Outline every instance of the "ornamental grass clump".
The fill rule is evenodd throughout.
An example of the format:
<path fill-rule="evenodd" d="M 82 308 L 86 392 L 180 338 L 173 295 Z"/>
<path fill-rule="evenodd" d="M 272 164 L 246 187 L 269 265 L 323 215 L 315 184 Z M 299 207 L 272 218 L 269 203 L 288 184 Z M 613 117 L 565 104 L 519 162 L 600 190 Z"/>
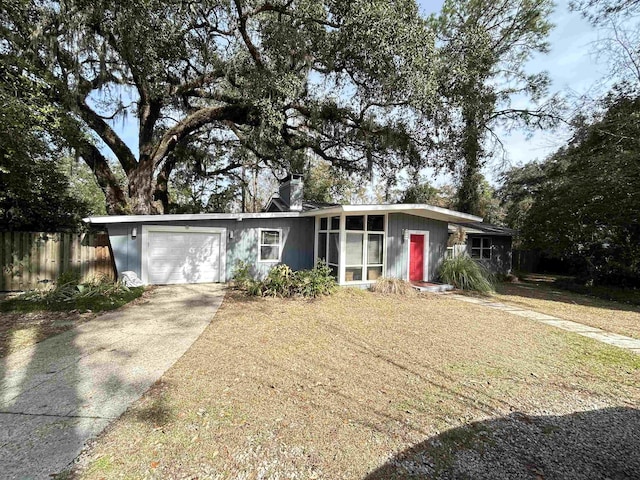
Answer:
<path fill-rule="evenodd" d="M 381 294 L 404 295 L 415 295 L 417 292 L 409 282 L 400 279 L 381 277 L 370 287 L 370 291 Z"/>
<path fill-rule="evenodd" d="M 476 291 L 482 293 L 489 293 L 494 291 L 494 280 L 492 275 L 485 266 L 477 262 L 467 255 L 463 254 L 448 258 L 443 261 L 439 271 L 439 275 L 442 282 L 452 285 L 458 289 Z"/>

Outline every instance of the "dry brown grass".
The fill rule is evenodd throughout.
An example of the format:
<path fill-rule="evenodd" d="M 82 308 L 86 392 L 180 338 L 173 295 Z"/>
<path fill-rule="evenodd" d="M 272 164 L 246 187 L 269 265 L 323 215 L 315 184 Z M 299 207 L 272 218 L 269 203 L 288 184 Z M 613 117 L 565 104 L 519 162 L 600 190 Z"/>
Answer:
<path fill-rule="evenodd" d="M 414 289 L 410 283 L 404 280 L 393 278 L 379 278 L 371 287 L 371 291 L 381 294 L 388 295 L 397 295 L 412 296 L 417 294 L 416 289 Z"/>
<path fill-rule="evenodd" d="M 80 313 L 75 309 L 74 311 L 43 311 L 12 313 L 0 312 L 0 358 L 6 356 L 19 350 L 36 344 L 52 336 L 62 333 L 88 321 L 95 319 L 99 314 L 90 312 Z M 126 307 L 130 307 L 147 301 L 155 289 L 149 288 L 139 297 L 128 303 Z"/>
<path fill-rule="evenodd" d="M 82 458 L 78 478 L 235 478 L 362 479 L 402 450 L 449 429 L 480 420 L 499 417 L 515 412 L 561 414 L 596 408 L 639 405 L 640 393 L 637 388 L 640 359 L 626 352 L 514 316 L 440 296 L 392 297 L 345 289 L 333 296 L 314 300 L 251 299 L 230 293 L 209 327 L 187 353 L 165 374 L 159 383 L 105 432 Z"/>
<path fill-rule="evenodd" d="M 516 284 L 499 284 L 494 298 L 499 301 L 511 303 L 518 306 L 602 329 L 608 331 L 640 339 L 640 306 L 635 306 L 614 302 L 556 289 L 549 285 L 528 282 Z"/>

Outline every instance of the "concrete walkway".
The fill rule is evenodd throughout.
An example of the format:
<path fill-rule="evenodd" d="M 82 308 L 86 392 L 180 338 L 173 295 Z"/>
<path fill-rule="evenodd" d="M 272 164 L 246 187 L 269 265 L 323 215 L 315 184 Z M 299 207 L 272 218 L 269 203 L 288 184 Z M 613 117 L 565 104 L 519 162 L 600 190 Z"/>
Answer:
<path fill-rule="evenodd" d="M 612 345 L 629 351 L 636 354 L 640 354 L 640 340 L 606 331 L 601 329 L 589 326 L 579 323 L 559 318 L 535 311 L 525 309 L 509 304 L 491 301 L 479 298 L 466 296 L 458 294 L 448 294 L 448 298 L 454 298 L 469 303 L 477 304 L 514 314 L 523 317 L 568 331 Z"/>
<path fill-rule="evenodd" d="M 158 287 L 147 302 L 104 314 L 91 321 L 0 360 L 0 478 L 5 479 L 45 479 L 67 467 L 80 452 L 85 442 L 99 433 L 112 421 L 122 414 L 131 403 L 136 400 L 192 345 L 212 319 L 224 296 L 222 285 L 205 284 Z"/>

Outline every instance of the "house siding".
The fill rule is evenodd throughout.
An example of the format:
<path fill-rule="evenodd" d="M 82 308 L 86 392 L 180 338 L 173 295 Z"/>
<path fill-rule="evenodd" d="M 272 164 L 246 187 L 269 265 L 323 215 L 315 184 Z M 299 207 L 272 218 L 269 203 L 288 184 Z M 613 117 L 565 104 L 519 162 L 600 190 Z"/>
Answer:
<path fill-rule="evenodd" d="M 407 246 L 403 236 L 403 230 L 420 230 L 429 232 L 428 280 L 436 280 L 438 268 L 445 256 L 448 238 L 448 226 L 447 222 L 440 221 L 403 213 L 393 213 L 388 215 L 387 232 L 387 249 L 386 276 L 406 279 L 408 265 Z"/>
<path fill-rule="evenodd" d="M 500 236 L 476 234 L 467 234 L 466 246 L 466 250 L 469 255 L 471 255 L 472 239 L 480 237 L 489 238 L 491 239 L 492 248 L 491 253 L 491 259 L 478 260 L 485 265 L 491 272 L 505 275 L 510 273 L 512 269 L 512 238 L 509 236 Z"/>
<path fill-rule="evenodd" d="M 239 260 L 249 263 L 251 274 L 258 278 L 263 278 L 275 263 L 269 262 L 258 262 L 259 229 L 278 229 L 282 231 L 283 245 L 281 262 L 296 270 L 313 268 L 314 248 L 314 218 L 258 218 L 258 219 L 228 220 L 211 220 L 114 224 L 107 225 L 112 248 L 118 274 L 128 270 L 133 271 L 141 278 L 142 226 L 180 226 L 225 228 L 227 232 L 226 270 L 225 277 L 227 281 L 231 280 L 235 266 Z M 132 228 L 137 228 L 137 237 L 131 238 Z"/>

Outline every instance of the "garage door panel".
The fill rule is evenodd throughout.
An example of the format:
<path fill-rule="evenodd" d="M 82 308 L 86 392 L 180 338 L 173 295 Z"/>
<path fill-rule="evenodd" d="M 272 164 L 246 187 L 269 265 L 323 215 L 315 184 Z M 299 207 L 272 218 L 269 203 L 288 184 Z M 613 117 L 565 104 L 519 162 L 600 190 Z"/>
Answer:
<path fill-rule="evenodd" d="M 220 256 L 225 253 L 221 251 L 221 233 L 197 232 L 171 232 L 149 231 L 148 236 L 147 269 L 147 278 L 149 283 L 160 284 L 194 283 L 217 282 L 221 281 L 220 269 L 221 265 Z"/>

